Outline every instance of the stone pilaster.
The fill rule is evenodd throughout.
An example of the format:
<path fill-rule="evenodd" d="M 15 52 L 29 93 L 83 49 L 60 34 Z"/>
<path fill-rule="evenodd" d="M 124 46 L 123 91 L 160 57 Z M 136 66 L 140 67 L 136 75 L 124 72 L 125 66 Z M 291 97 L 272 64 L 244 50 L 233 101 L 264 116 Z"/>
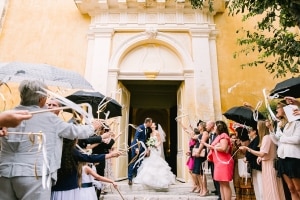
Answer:
<path fill-rule="evenodd" d="M 114 30 L 109 28 L 108 29 L 102 28 L 92 28 L 88 35 L 88 54 L 87 65 L 85 73 L 86 78 L 93 84 L 94 89 L 104 94 L 107 94 L 108 75 L 108 68 L 110 56 L 110 52 L 112 37 L 114 33 Z"/>

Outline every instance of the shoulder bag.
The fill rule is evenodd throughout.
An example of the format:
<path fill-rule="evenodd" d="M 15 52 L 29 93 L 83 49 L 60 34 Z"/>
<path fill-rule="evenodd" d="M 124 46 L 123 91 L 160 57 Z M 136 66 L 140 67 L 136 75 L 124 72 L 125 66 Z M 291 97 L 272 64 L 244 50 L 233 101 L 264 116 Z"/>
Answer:
<path fill-rule="evenodd" d="M 199 148 L 193 148 L 192 155 L 194 157 L 205 157 L 206 152 L 207 151 L 203 148 L 200 153 Z"/>

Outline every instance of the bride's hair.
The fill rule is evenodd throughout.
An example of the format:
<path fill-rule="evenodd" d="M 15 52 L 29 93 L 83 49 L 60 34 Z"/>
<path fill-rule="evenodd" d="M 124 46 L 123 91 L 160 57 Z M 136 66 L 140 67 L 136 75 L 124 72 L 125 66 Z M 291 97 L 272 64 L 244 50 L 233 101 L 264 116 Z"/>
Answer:
<path fill-rule="evenodd" d="M 156 127 L 155 130 L 157 130 L 160 135 L 160 137 L 163 143 L 164 141 L 165 143 L 166 138 L 165 140 L 166 136 L 166 135 L 160 124 L 156 122 L 152 122 L 154 123 Z"/>
<path fill-rule="evenodd" d="M 155 129 L 155 130 L 159 130 L 158 129 L 159 124 L 156 122 L 152 122 L 154 123 L 156 128 Z"/>

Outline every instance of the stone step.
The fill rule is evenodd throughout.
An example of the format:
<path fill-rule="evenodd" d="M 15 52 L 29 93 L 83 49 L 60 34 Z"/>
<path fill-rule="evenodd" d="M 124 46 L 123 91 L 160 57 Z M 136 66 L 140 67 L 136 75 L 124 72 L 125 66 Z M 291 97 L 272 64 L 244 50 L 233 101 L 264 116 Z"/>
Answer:
<path fill-rule="evenodd" d="M 118 200 L 122 199 L 127 200 L 171 200 L 169 199 L 176 200 L 196 200 L 200 199 L 213 200 L 218 200 L 218 197 L 216 196 L 208 196 L 202 197 L 195 195 L 196 196 L 186 195 L 147 195 L 149 194 L 142 195 L 144 194 L 136 195 L 123 195 L 123 198 L 119 195 L 114 194 L 116 195 L 109 194 L 111 195 L 105 195 L 100 197 L 99 200 Z"/>
<path fill-rule="evenodd" d="M 134 184 L 129 186 L 126 179 L 125 181 L 118 182 L 118 188 L 120 192 L 124 199 L 129 200 L 157 200 L 176 199 L 189 200 L 200 199 L 217 200 L 218 198 L 215 194 L 210 194 L 204 197 L 201 197 L 197 194 L 191 192 L 192 187 L 191 183 L 185 183 L 177 182 L 176 184 L 172 185 L 167 189 L 163 190 L 156 190 L 145 187 L 139 184 Z M 111 190 L 106 190 L 108 193 L 104 195 L 101 195 L 100 199 L 118 200 L 122 198 L 118 192 L 118 191 L 113 188 L 109 189 Z M 211 190 L 213 189 L 213 184 L 211 178 L 208 181 L 208 189 Z"/>

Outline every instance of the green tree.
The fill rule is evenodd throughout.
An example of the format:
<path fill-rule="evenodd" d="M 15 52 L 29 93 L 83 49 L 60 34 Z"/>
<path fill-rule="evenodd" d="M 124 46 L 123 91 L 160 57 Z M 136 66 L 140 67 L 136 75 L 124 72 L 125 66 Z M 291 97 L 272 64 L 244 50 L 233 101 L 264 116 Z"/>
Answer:
<path fill-rule="evenodd" d="M 238 38 L 238 43 L 242 48 L 242 50 L 234 53 L 234 57 L 236 57 L 240 54 L 249 54 L 255 52 L 259 52 L 259 55 L 257 59 L 247 63 L 242 64 L 242 67 L 263 65 L 270 73 L 274 74 L 274 77 L 283 77 L 288 74 L 299 75 L 300 55 L 300 36 L 296 33 L 295 29 L 299 28 L 300 24 L 300 0 L 231 0 L 228 7 L 230 15 L 234 16 L 235 15 L 241 13 L 243 16 L 242 20 L 245 21 L 257 16 L 260 16 L 260 20 L 255 23 L 250 31 L 243 27 L 239 30 L 237 32 L 245 33 L 243 38 Z M 212 8 L 214 3 L 210 0 L 191 0 L 191 4 L 195 8 L 203 9 L 203 2 L 209 1 Z"/>

